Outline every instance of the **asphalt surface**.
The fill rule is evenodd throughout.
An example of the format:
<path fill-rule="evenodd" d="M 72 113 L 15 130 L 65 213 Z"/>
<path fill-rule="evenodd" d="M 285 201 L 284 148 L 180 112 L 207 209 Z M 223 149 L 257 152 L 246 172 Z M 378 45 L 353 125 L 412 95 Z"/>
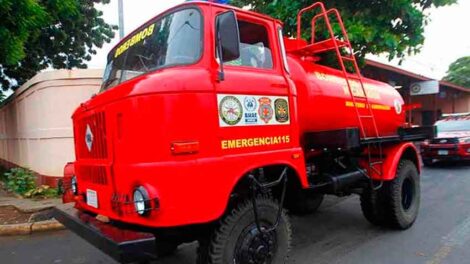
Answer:
<path fill-rule="evenodd" d="M 362 216 L 357 195 L 346 198 L 328 198 L 316 214 L 305 217 L 292 217 L 294 236 L 294 243 L 290 263 L 379 263 L 383 264 L 412 263 L 438 264 L 443 263 L 470 263 L 470 191 L 470 165 L 448 165 L 424 169 L 422 176 L 422 200 L 420 213 L 416 223 L 411 229 L 404 231 L 393 231 L 372 226 Z M 85 263 L 115 263 L 113 260 L 67 230 L 22 237 L 0 237 L 0 263 L 12 264 L 17 263 L 68 263 L 72 264 Z M 182 245 L 175 255 L 157 262 L 157 263 L 180 264 L 194 263 L 196 248 L 195 244 Z"/>

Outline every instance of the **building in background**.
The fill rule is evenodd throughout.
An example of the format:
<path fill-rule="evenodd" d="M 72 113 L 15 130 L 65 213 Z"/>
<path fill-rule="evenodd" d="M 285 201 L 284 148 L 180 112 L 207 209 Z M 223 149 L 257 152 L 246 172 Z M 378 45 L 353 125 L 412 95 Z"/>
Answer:
<path fill-rule="evenodd" d="M 78 105 L 90 98 L 93 94 L 98 92 L 101 84 L 102 70 L 60 70 L 40 73 L 16 90 L 0 107 L 0 163 L 7 168 L 19 166 L 29 168 L 38 174 L 38 183 L 56 186 L 58 178 L 63 176 L 63 168 L 66 163 L 75 160 L 73 140 L 73 135 L 71 115 Z"/>
<path fill-rule="evenodd" d="M 413 124 L 422 126 L 431 125 L 443 114 L 448 113 L 455 113 L 470 112 L 470 88 L 466 88 L 443 81 L 436 81 L 432 79 L 418 74 L 403 70 L 403 69 L 374 61 L 370 60 L 366 60 L 366 65 L 362 72 L 364 76 L 384 82 L 396 87 L 405 100 L 405 104 L 412 108 L 408 113 L 407 119 Z M 428 94 L 420 94 L 420 92 L 413 92 L 411 87 L 416 87 L 418 84 L 431 83 L 434 81 L 436 82 L 436 93 Z"/>

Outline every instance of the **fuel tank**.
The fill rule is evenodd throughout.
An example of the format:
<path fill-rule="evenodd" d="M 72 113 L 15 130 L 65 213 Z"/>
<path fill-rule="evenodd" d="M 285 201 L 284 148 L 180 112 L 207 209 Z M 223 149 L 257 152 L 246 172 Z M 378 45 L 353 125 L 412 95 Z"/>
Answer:
<path fill-rule="evenodd" d="M 405 124 L 405 114 L 403 110 L 404 101 L 400 94 L 390 85 L 363 77 L 364 90 L 362 89 L 357 76 L 352 74 L 348 75 L 353 97 L 351 94 L 344 76 L 343 72 L 332 68 L 319 65 L 311 61 L 307 61 L 297 55 L 288 55 L 288 63 L 292 79 L 296 85 L 299 119 L 300 134 L 311 132 L 342 129 L 347 128 L 360 128 L 360 121 L 362 121 L 365 133 L 361 133 L 361 137 L 392 136 L 397 134 L 397 129 Z M 372 115 L 374 116 L 377 128 L 377 133 L 374 127 Z M 369 99 L 370 110 L 368 106 L 365 95 Z"/>

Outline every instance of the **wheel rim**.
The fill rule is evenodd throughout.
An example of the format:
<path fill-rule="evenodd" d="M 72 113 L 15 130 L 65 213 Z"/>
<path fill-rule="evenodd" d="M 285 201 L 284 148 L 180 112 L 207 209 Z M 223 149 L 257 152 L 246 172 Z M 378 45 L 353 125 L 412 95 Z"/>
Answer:
<path fill-rule="evenodd" d="M 402 206 L 405 211 L 409 210 L 412 205 L 414 197 L 414 186 L 412 181 L 410 178 L 406 178 L 403 182 L 402 189 Z"/>
<path fill-rule="evenodd" d="M 275 231 L 269 232 L 267 233 L 259 232 L 255 224 L 253 224 L 244 230 L 238 239 L 235 250 L 234 259 L 235 257 L 235 263 L 260 264 L 267 264 L 271 263 L 275 253 L 277 246 L 276 235 Z"/>

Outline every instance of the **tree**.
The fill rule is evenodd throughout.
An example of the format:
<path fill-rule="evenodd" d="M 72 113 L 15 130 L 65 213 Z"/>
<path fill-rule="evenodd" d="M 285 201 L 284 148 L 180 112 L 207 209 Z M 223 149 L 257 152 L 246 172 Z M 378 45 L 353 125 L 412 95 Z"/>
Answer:
<path fill-rule="evenodd" d="M 95 8 L 97 3 L 107 4 L 111 0 L 0 0 L 0 51 L 0 87 L 4 90 L 17 87 L 32 77 L 39 71 L 50 67 L 55 68 L 86 68 L 86 61 L 91 60 L 91 56 L 96 53 L 96 48 L 100 48 L 106 42 L 110 42 L 114 35 L 114 31 L 118 27 L 109 25 L 102 18 L 103 13 Z"/>
<path fill-rule="evenodd" d="M 423 31 L 427 21 L 426 11 L 430 8 L 454 4 L 458 0 L 390 0 L 386 1 L 366 0 L 360 1 L 340 0 L 323 1 L 327 8 L 337 8 L 341 14 L 350 39 L 357 56 L 362 59 L 367 53 L 378 54 L 388 53 L 388 59 L 398 58 L 403 59 L 406 55 L 418 53 L 424 41 Z M 275 0 L 271 1 L 259 0 L 233 0 L 231 4 L 241 7 L 247 7 L 255 11 L 267 14 L 284 22 L 284 34 L 295 37 L 296 31 L 296 16 L 299 10 L 316 2 L 311 0 Z M 302 27 L 306 33 L 310 25 L 312 13 L 308 13 L 302 21 Z M 325 35 L 325 31 L 317 33 Z M 307 37 L 305 33 L 303 37 Z"/>
<path fill-rule="evenodd" d="M 446 75 L 443 80 L 462 86 L 470 89 L 470 56 L 466 56 L 458 59 L 454 62 L 449 65 L 449 68 Z"/>

